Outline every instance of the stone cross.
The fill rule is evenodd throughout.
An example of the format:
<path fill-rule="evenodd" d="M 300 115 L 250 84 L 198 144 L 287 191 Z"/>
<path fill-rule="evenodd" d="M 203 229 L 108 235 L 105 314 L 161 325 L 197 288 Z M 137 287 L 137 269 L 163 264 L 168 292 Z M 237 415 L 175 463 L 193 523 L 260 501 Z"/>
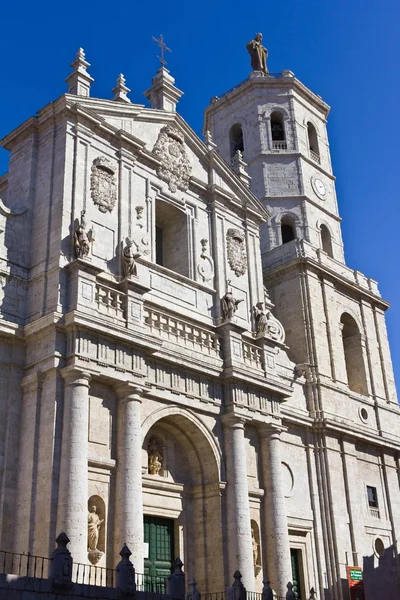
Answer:
<path fill-rule="evenodd" d="M 160 54 L 162 55 L 157 57 L 160 61 L 162 68 L 166 68 L 165 67 L 167 63 L 165 59 L 164 58 L 164 52 L 166 51 L 172 53 L 172 51 L 165 43 L 164 39 L 163 34 L 160 34 L 160 38 L 158 40 L 156 37 L 152 36 L 153 41 L 157 43 L 158 44 L 160 48 Z"/>

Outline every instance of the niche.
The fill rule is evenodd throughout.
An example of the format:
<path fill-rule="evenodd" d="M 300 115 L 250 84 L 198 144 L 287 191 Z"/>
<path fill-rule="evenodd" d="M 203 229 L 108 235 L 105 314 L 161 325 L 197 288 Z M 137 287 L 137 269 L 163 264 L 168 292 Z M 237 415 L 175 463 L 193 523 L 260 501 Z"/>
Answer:
<path fill-rule="evenodd" d="M 163 475 L 163 468 L 164 458 L 163 447 L 159 439 L 155 437 L 150 437 L 148 444 L 148 473 L 151 475 Z"/>
<path fill-rule="evenodd" d="M 252 519 L 251 522 L 252 547 L 253 553 L 254 574 L 256 578 L 261 571 L 262 568 L 261 565 L 260 540 L 259 526 L 256 521 Z"/>

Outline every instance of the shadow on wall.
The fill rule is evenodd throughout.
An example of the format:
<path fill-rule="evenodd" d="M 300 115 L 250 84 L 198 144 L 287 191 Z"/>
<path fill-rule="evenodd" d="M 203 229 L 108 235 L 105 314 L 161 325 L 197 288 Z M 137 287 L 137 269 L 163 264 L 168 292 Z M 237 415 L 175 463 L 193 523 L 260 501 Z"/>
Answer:
<path fill-rule="evenodd" d="M 393 545 L 386 548 L 378 543 L 378 537 L 375 544 L 375 553 L 371 555 L 363 558 L 363 575 L 365 595 L 365 600 L 385 600 L 400 598 L 400 556 L 395 550 Z"/>

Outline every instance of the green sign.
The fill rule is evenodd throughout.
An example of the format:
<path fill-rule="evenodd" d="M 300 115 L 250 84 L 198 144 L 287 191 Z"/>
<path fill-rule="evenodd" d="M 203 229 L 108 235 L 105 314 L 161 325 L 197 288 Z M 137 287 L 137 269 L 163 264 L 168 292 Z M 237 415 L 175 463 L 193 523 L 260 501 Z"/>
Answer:
<path fill-rule="evenodd" d="M 362 573 L 361 569 L 350 569 L 350 576 L 351 580 L 361 581 L 362 579 Z"/>

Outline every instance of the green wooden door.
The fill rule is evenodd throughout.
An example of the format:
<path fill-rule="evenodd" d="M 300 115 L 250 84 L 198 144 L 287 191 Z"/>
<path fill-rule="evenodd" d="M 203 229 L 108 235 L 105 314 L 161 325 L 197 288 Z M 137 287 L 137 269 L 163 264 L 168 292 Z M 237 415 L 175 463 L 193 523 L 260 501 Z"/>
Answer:
<path fill-rule="evenodd" d="M 153 591 L 158 593 L 162 593 L 161 589 L 167 576 L 171 574 L 174 558 L 174 520 L 168 519 L 146 516 L 144 518 L 144 542 L 148 544 L 148 557 L 144 561 L 144 572 L 147 591 Z"/>
<path fill-rule="evenodd" d="M 298 600 L 302 600 L 301 593 L 301 583 L 300 579 L 301 575 L 300 571 L 299 550 L 291 549 L 291 558 L 292 576 L 293 590 Z"/>

